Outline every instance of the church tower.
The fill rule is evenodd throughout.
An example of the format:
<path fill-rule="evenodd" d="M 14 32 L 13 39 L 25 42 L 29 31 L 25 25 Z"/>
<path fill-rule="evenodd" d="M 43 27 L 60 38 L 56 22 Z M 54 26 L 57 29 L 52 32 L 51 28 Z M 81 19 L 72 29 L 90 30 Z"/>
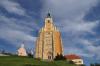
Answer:
<path fill-rule="evenodd" d="M 63 53 L 62 42 L 61 35 L 59 31 L 53 23 L 53 20 L 50 14 L 51 13 L 48 13 L 46 18 L 45 19 L 45 23 L 44 27 L 41 28 L 39 32 L 39 34 L 36 41 L 35 54 L 35 58 L 39 58 L 45 60 L 52 60 L 56 57 L 55 56 L 59 55 Z"/>

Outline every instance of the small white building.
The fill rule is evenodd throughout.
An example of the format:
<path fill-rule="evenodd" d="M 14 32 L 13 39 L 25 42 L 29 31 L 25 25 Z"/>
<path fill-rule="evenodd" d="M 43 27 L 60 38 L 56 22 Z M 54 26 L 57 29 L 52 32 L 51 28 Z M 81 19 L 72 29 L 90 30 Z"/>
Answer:
<path fill-rule="evenodd" d="M 83 63 L 83 59 L 81 59 L 81 57 L 74 54 L 69 54 L 71 55 L 65 55 L 65 57 L 68 61 L 72 61 L 77 65 L 81 65 L 85 63 Z"/>
<path fill-rule="evenodd" d="M 22 45 L 21 43 L 21 46 L 18 50 L 18 56 L 27 56 L 26 50 L 23 43 Z"/>

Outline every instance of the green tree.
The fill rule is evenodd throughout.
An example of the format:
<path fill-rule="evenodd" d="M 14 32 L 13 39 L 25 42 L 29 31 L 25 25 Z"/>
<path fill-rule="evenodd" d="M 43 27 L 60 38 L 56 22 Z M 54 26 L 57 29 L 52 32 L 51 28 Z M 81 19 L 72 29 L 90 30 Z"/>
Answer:
<path fill-rule="evenodd" d="M 96 66 L 94 64 L 90 64 L 90 66 Z"/>
<path fill-rule="evenodd" d="M 57 54 L 57 55 L 54 60 L 65 60 L 65 57 L 61 54 Z"/>

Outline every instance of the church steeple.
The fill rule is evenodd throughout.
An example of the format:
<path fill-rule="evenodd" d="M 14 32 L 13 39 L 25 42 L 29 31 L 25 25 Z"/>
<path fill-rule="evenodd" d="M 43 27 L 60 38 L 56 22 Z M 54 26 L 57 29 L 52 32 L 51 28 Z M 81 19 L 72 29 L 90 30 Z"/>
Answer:
<path fill-rule="evenodd" d="M 60 33 L 56 28 L 57 27 L 53 24 L 53 20 L 49 12 L 48 13 L 45 19 L 45 24 L 40 31 L 39 35 L 37 39 L 35 53 L 35 58 L 39 58 L 45 60 L 53 60 L 59 53 L 59 55 L 63 53 L 62 47 L 62 43 Z"/>
<path fill-rule="evenodd" d="M 45 30 L 48 31 L 52 30 L 53 28 L 53 21 L 51 16 L 49 12 L 48 13 L 45 19 Z"/>

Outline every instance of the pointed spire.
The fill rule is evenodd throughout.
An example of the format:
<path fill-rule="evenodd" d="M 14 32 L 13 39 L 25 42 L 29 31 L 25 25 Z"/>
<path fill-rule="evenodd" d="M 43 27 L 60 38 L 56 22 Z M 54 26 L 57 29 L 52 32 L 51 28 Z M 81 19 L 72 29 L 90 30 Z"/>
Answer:
<path fill-rule="evenodd" d="M 24 48 L 24 44 L 21 44 L 21 48 Z"/>
<path fill-rule="evenodd" d="M 24 48 L 24 42 L 25 44 L 24 40 L 21 45 L 21 48 Z"/>
<path fill-rule="evenodd" d="M 51 18 L 51 16 L 49 12 L 48 11 L 47 18 Z"/>

